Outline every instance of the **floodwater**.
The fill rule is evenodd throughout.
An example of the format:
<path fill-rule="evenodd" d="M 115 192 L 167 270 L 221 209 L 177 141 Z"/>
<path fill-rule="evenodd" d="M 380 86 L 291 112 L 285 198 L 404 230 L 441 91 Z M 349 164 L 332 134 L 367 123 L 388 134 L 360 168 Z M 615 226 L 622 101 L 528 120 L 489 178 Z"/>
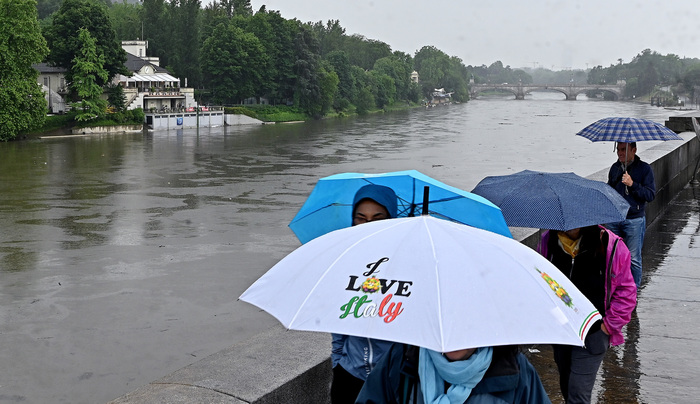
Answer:
<path fill-rule="evenodd" d="M 0 144 L 0 403 L 104 403 L 270 327 L 275 319 L 236 298 L 256 279 L 299 244 L 287 226 L 318 178 L 341 172 L 380 172 L 415 169 L 456 187 L 471 190 L 483 177 L 527 170 L 570 171 L 585 176 L 607 167 L 616 159 L 612 143 L 592 143 L 574 134 L 589 123 L 608 116 L 635 116 L 662 122 L 678 112 L 639 104 L 587 100 L 563 101 L 563 94 L 539 93 L 522 102 L 507 97 L 474 100 L 466 104 L 320 122 L 153 132 L 142 134 L 65 137 Z M 640 156 L 656 142 L 639 143 Z"/>

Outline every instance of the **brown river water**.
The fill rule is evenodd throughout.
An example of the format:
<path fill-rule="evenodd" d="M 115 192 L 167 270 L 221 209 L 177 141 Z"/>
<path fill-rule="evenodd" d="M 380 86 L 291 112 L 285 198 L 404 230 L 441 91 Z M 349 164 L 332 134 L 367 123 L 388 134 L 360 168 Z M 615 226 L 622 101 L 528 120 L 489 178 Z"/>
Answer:
<path fill-rule="evenodd" d="M 593 143 L 574 134 L 586 125 L 606 116 L 635 116 L 662 122 L 678 112 L 640 104 L 589 100 L 565 101 L 560 94 L 538 93 L 521 102 L 508 97 L 473 100 L 465 104 L 319 122 L 163 131 L 140 134 L 45 138 L 0 144 L 0 403 L 103 403 L 275 325 L 275 319 L 236 298 L 276 262 L 300 244 L 287 226 L 318 178 L 341 172 L 380 172 L 415 169 L 451 185 L 470 190 L 485 176 L 507 174 L 523 170 L 572 171 L 585 177 L 610 165 L 616 159 L 612 143 Z M 639 155 L 656 142 L 639 143 Z"/>

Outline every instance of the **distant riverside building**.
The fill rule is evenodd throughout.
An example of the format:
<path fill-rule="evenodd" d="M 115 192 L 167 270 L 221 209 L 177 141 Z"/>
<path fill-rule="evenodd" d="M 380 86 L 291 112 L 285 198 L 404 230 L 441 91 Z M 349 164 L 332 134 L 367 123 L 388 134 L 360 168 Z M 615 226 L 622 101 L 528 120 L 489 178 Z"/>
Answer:
<path fill-rule="evenodd" d="M 140 107 L 145 111 L 175 111 L 198 106 L 194 98 L 194 89 L 187 87 L 186 79 L 183 88 L 179 78 L 172 76 L 168 70 L 160 66 L 159 57 L 145 57 L 149 42 L 145 40 L 132 40 L 130 41 L 122 41 L 122 47 L 127 53 L 127 60 L 125 65 L 132 74 L 131 76 L 118 75 L 114 81 L 123 87 L 126 98 L 127 109 L 132 109 Z"/>
<path fill-rule="evenodd" d="M 419 81 L 419 76 L 418 72 L 414 70 L 411 74 L 410 77 L 411 82 L 416 83 L 420 82 Z"/>
<path fill-rule="evenodd" d="M 121 85 L 124 90 L 126 109 L 134 109 L 140 107 L 145 111 L 173 111 L 197 106 L 194 96 L 194 88 L 187 88 L 187 82 L 185 78 L 185 87 L 181 86 L 180 78 L 173 77 L 167 69 L 160 67 L 158 57 L 151 57 L 145 56 L 149 41 L 141 40 L 122 41 L 122 47 L 127 53 L 127 60 L 125 65 L 131 76 L 118 75 L 112 79 L 112 83 Z M 39 71 L 38 82 L 45 94 L 50 113 L 62 113 L 66 111 L 68 90 L 65 75 L 66 69 L 59 67 L 53 67 L 41 62 L 32 66 Z"/>

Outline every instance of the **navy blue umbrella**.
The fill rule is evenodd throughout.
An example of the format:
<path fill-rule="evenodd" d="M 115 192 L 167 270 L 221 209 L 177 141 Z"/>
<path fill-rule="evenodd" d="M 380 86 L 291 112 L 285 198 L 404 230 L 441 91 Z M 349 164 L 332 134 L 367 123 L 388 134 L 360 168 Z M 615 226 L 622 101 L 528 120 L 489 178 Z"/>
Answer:
<path fill-rule="evenodd" d="M 628 202 L 611 187 L 605 183 L 584 178 L 572 173 L 549 173 L 526 170 L 510 175 L 485 177 L 471 192 L 483 196 L 500 208 L 508 226 L 562 230 L 566 230 L 593 225 L 617 222 L 625 219 L 629 208 Z"/>

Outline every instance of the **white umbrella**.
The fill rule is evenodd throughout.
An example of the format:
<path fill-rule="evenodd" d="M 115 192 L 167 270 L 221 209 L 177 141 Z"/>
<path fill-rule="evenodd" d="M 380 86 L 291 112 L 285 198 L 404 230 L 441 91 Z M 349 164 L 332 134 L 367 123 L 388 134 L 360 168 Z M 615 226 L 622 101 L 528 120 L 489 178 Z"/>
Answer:
<path fill-rule="evenodd" d="M 512 239 L 487 231 L 423 215 L 419 217 L 392 219 L 368 223 L 332 232 L 304 244 L 279 262 L 241 295 L 240 299 L 255 305 L 273 315 L 288 329 L 340 333 L 406 343 L 444 352 L 473 347 L 517 344 L 552 343 L 582 346 L 590 325 L 601 316 L 594 307 L 556 267 L 532 249 Z"/>

